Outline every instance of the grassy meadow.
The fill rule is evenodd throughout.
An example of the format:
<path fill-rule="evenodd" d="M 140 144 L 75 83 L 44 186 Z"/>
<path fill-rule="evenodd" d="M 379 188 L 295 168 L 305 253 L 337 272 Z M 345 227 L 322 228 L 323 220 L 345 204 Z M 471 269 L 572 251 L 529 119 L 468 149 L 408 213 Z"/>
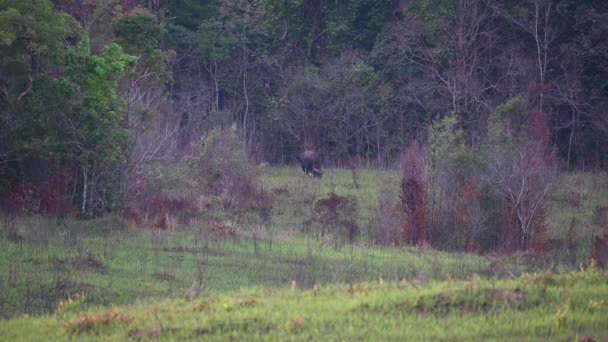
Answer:
<path fill-rule="evenodd" d="M 558 275 L 549 272 L 538 274 L 525 274 L 514 280 L 472 277 L 466 280 L 429 281 L 423 284 L 411 281 L 387 282 L 382 279 L 354 284 L 338 284 L 302 290 L 295 287 L 259 288 L 237 291 L 209 291 L 204 296 L 141 301 L 131 305 L 96 308 L 83 311 L 80 299 L 76 298 L 61 303 L 54 314 L 35 318 L 23 317 L 0 322 L 0 340 L 116 340 L 161 338 L 165 340 L 361 340 L 440 340 L 459 341 L 482 340 L 538 340 L 569 341 L 590 338 L 600 341 L 608 339 L 607 315 L 608 274 L 592 268 Z"/>
<path fill-rule="evenodd" d="M 0 340 L 73 338 L 84 339 L 166 338 L 171 339 L 307 339 L 394 338 L 468 340 L 473 339 L 547 339 L 568 340 L 588 335 L 600 340 L 608 338 L 607 306 L 608 274 L 589 267 L 590 241 L 603 229 L 594 224 L 594 209 L 608 204 L 608 181 L 605 174 L 566 174 L 548 204 L 548 236 L 564 246 L 544 255 L 482 255 L 436 251 L 425 246 L 411 247 L 377 246 L 370 239 L 378 225 L 394 224 L 399 221 L 384 222 L 387 210 L 397 202 L 400 176 L 392 171 L 369 169 L 360 170 L 328 169 L 321 180 L 305 177 L 297 167 L 266 167 L 261 170 L 263 184 L 273 199 L 272 219 L 263 224 L 245 217 L 233 223 L 237 233 L 228 235 L 210 233 L 199 219 L 187 224 L 177 224 L 169 230 L 135 228 L 115 215 L 87 221 L 67 220 L 58 225 L 52 218 L 1 218 L 0 260 Z M 341 243 L 309 234 L 314 201 L 333 193 L 356 198 L 359 236 L 354 243 Z"/>

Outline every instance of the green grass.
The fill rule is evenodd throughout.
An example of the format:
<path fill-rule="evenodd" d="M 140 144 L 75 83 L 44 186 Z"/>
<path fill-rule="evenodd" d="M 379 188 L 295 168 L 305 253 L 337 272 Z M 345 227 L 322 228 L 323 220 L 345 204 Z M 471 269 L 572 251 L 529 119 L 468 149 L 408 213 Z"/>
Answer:
<path fill-rule="evenodd" d="M 301 216 L 309 213 L 315 200 L 325 197 L 332 192 L 342 196 L 351 196 L 357 199 L 359 210 L 359 221 L 362 226 L 366 225 L 373 215 L 374 210 L 377 206 L 380 196 L 391 196 L 396 202 L 400 183 L 399 175 L 396 171 L 376 169 L 364 169 L 359 171 L 357 186 L 355 185 L 351 171 L 337 168 L 327 169 L 322 179 L 306 177 L 299 168 L 287 167 L 268 167 L 262 170 L 262 181 L 264 186 L 279 199 L 275 204 L 273 213 L 274 221 L 284 227 L 289 227 L 298 224 Z M 387 189 L 391 190 L 387 194 Z"/>
<path fill-rule="evenodd" d="M 302 237 L 268 239 L 255 242 L 251 237 L 223 238 L 190 230 L 166 231 L 129 228 L 117 229 L 106 221 L 73 222 L 57 227 L 52 221 L 32 217 L 27 221 L 20 221 L 22 241 L 16 242 L 0 238 L 0 299 L 2 316 L 8 317 L 21 313 L 37 314 L 53 310 L 57 303 L 71 294 L 86 293 L 88 305 L 127 304 L 138 298 L 165 296 L 181 296 L 194 285 L 206 291 L 272 286 L 283 286 L 294 281 L 301 286 L 342 282 L 355 282 L 380 278 L 399 280 L 405 278 L 424 281 L 449 277 L 464 278 L 474 273 L 504 276 L 505 269 L 497 269 L 491 260 L 485 257 L 467 254 L 448 253 L 411 247 L 394 248 L 357 245 L 336 249 Z M 522 268 L 514 261 L 508 265 L 515 272 Z M 158 279 L 153 276 L 158 273 L 165 273 L 168 279 Z"/>
<path fill-rule="evenodd" d="M 409 281 L 389 282 L 382 280 L 353 284 L 338 284 L 305 289 L 284 287 L 212 292 L 197 298 L 180 298 L 137 302 L 133 305 L 82 310 L 77 300 L 63 304 L 55 314 L 36 318 L 22 317 L 0 322 L 0 340 L 14 341 L 47 340 L 116 340 L 158 338 L 171 340 L 394 340 L 533 340 L 571 341 L 587 335 L 599 341 L 608 339 L 608 273 L 592 269 L 558 275 L 547 273 L 522 276 L 515 280 L 501 280 L 472 277 L 466 280 L 449 280 L 418 283 Z"/>
<path fill-rule="evenodd" d="M 369 239 L 378 222 L 382 206 L 390 214 L 398 199 L 399 175 L 393 171 L 364 169 L 359 175 L 355 186 L 350 170 L 328 169 L 322 179 L 306 178 L 299 168 L 267 167 L 261 170 L 262 182 L 273 199 L 272 220 L 262 225 L 259 219 L 238 218 L 235 223 L 239 228 L 238 238 L 209 234 L 201 220 L 169 230 L 135 228 L 112 216 L 86 221 L 69 220 L 58 226 L 54 220 L 36 217 L 0 220 L 0 317 L 8 320 L 0 320 L 0 340 L 11 340 L 22 332 L 22 339 L 88 338 L 118 339 L 161 336 L 170 339 L 190 338 L 197 339 L 319 339 L 327 335 L 328 339 L 395 339 L 406 335 L 410 339 L 535 339 L 568 340 L 588 334 L 600 340 L 608 336 L 598 313 L 606 313 L 605 305 L 585 310 L 606 297 L 606 274 L 595 271 L 572 273 L 573 268 L 588 264 L 591 239 L 605 229 L 594 222 L 595 208 L 608 205 L 608 180 L 605 174 L 565 174 L 547 206 L 548 236 L 565 243 L 574 239 L 575 251 L 571 256 L 566 247 L 556 249 L 554 253 L 540 258 L 526 255 L 504 256 L 441 252 L 425 247 L 383 247 L 370 244 Z M 356 198 L 358 206 L 357 219 L 361 235 L 354 245 L 341 244 L 307 235 L 315 202 L 332 192 Z M 63 315 L 45 316 L 55 312 L 60 301 L 84 293 L 84 298 L 63 306 Z M 550 266 L 557 273 L 521 278 L 525 272 L 542 272 Z M 70 325 L 94 324 L 84 333 L 70 332 Z M 76 315 L 85 309 L 94 319 Z M 320 294 L 309 291 L 316 284 L 321 286 Z M 183 300 L 184 296 L 200 295 L 198 300 Z M 246 304 L 249 296 L 256 297 L 254 305 Z M 38 317 L 16 318 L 24 314 Z"/>
<path fill-rule="evenodd" d="M 594 237 L 608 232 L 608 226 L 599 225 L 595 217 L 597 208 L 608 207 L 608 174 L 603 173 L 567 173 L 562 175 L 559 183 L 555 185 L 554 193 L 547 202 L 548 216 L 548 234 L 550 238 L 562 240 L 572 245 L 572 252 L 581 259 L 589 256 L 591 243 Z"/>

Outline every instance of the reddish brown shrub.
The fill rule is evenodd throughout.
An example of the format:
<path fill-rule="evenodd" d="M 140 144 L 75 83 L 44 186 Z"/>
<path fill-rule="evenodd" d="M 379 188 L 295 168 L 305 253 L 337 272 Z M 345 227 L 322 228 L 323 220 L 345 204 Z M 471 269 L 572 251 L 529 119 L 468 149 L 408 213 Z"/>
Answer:
<path fill-rule="evenodd" d="M 479 214 L 477 209 L 479 206 L 480 193 L 479 188 L 476 184 L 470 183 L 466 183 L 457 190 L 457 196 L 461 199 L 457 206 L 458 219 L 458 223 L 463 227 L 467 227 L 468 229 L 465 240 L 465 244 L 464 247 L 466 251 L 471 252 L 480 251 L 480 246 L 476 238 L 476 233 L 471 231 L 476 226 L 476 222 L 474 222 Z"/>
<path fill-rule="evenodd" d="M 175 280 L 175 277 L 171 274 L 167 272 L 157 272 L 152 275 L 152 277 L 155 279 L 161 281 L 165 281 L 169 282 Z"/>
<path fill-rule="evenodd" d="M 592 247 L 592 252 L 591 254 L 596 266 L 603 269 L 608 269 L 608 233 L 606 233 L 602 236 L 598 236 L 595 240 Z"/>
<path fill-rule="evenodd" d="M 593 221 L 594 224 L 600 227 L 607 227 L 608 225 L 608 208 L 607 206 L 603 206 L 597 205 L 594 210 Z"/>
<path fill-rule="evenodd" d="M 426 158 L 418 143 L 414 142 L 407 147 L 403 162 L 403 173 L 401 187 L 400 199 L 406 215 L 403 230 L 403 237 L 406 244 L 414 244 L 428 242 L 428 237 L 429 225 L 427 215 L 427 165 Z"/>
<path fill-rule="evenodd" d="M 17 215 L 38 215 L 64 217 L 72 213 L 72 206 L 70 189 L 73 182 L 73 168 L 63 165 L 50 165 L 43 163 L 43 165 L 39 165 L 39 170 L 28 175 L 10 186 L 8 190 L 0 195 L 0 208 L 6 212 Z"/>
<path fill-rule="evenodd" d="M 344 240 L 353 243 L 358 233 L 357 215 L 358 215 L 357 203 L 355 198 L 348 196 L 341 196 L 332 192 L 328 197 L 320 199 L 315 203 L 314 209 L 316 221 L 320 223 L 321 229 L 318 237 L 322 237 L 329 233 L 341 236 Z"/>
<path fill-rule="evenodd" d="M 160 212 L 159 218 L 155 225 L 155 227 L 163 229 L 167 229 L 169 226 L 169 219 L 168 214 L 165 208 L 163 207 Z"/>
<path fill-rule="evenodd" d="M 522 239 L 521 237 L 522 233 L 516 218 L 516 213 L 514 212 L 512 203 L 504 197 L 502 197 L 500 203 L 500 209 L 502 228 L 502 234 L 500 240 L 499 249 L 500 249 L 506 252 L 514 251 L 518 250 Z"/>
<path fill-rule="evenodd" d="M 527 130 L 527 134 L 530 139 L 537 142 L 541 145 L 547 158 L 549 155 L 549 151 L 548 151 L 550 139 L 549 114 L 545 112 L 538 110 L 531 110 L 527 118 L 527 122 L 526 126 Z"/>

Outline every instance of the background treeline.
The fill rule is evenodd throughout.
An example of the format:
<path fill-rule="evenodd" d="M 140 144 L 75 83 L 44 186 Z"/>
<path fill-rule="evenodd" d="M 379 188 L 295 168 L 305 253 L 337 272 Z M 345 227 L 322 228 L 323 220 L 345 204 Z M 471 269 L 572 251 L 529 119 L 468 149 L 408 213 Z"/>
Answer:
<path fill-rule="evenodd" d="M 123 207 L 155 178 L 156 165 L 176 162 L 200 152 L 198 141 L 212 129 L 235 126 L 238 138 L 250 158 L 271 163 L 290 163 L 303 148 L 314 148 L 324 155 L 326 164 L 349 165 L 365 161 L 385 165 L 399 157 L 411 140 L 429 141 L 431 150 L 415 153 L 416 147 L 410 147 L 404 158 L 419 159 L 422 166 L 452 160 L 438 155 L 478 151 L 486 171 L 480 178 L 498 182 L 505 159 L 514 158 L 502 136 L 525 135 L 536 144 L 522 149 L 532 161 L 558 161 L 565 168 L 606 169 L 608 156 L 608 7 L 604 1 L 494 0 L 358 0 L 336 1 L 314 0 L 39 0 L 35 1 L 3 0 L 0 4 L 0 184 L 3 208 L 24 213 L 76 213 L 85 217 Z M 433 174 L 412 169 L 408 186 L 432 192 L 419 195 L 434 206 L 433 191 L 445 189 L 431 184 L 455 184 L 434 168 Z M 484 194 L 467 186 L 473 174 L 462 167 L 461 190 L 476 199 Z M 429 208 L 423 221 L 439 225 Z M 511 237 L 525 247 L 528 237 L 524 234 Z M 491 156 L 503 156 L 501 162 L 489 160 Z"/>

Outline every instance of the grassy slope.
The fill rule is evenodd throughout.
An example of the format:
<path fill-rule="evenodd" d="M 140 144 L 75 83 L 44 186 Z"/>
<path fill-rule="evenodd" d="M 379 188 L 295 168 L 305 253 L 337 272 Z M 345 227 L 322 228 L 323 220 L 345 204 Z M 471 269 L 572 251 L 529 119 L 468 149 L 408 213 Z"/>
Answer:
<path fill-rule="evenodd" d="M 378 281 L 353 285 L 336 285 L 306 290 L 283 288 L 214 293 L 196 299 L 178 299 L 142 302 L 134 305 L 81 311 L 77 301 L 65 306 L 54 315 L 35 318 L 24 317 L 0 322 L 0 340 L 14 341 L 47 339 L 64 340 L 75 338 L 79 340 L 142 338 L 161 337 L 165 339 L 310 340 L 378 339 L 439 340 L 574 340 L 586 335 L 598 340 L 608 339 L 608 274 L 594 269 L 558 275 L 547 273 L 536 275 L 525 275 L 516 280 L 486 280 L 476 277 L 466 280 L 431 281 L 423 284 L 403 281 L 399 283 Z"/>
<path fill-rule="evenodd" d="M 496 269 L 488 258 L 473 255 L 453 254 L 423 249 L 370 247 L 363 244 L 336 249 L 314 240 L 308 240 L 301 235 L 303 217 L 309 216 L 312 203 L 332 190 L 342 195 L 352 195 L 359 198 L 362 228 L 373 206 L 381 183 L 398 182 L 394 174 L 373 170 L 361 171 L 359 189 L 353 186 L 351 175 L 347 170 L 328 170 L 322 181 L 305 177 L 297 168 L 266 168 L 263 175 L 264 184 L 275 196 L 272 223 L 262 228 L 262 237 L 256 244 L 251 237 L 251 229 L 258 227 L 241 221 L 242 237 L 237 240 L 221 239 L 201 233 L 196 227 L 181 227 L 174 231 L 135 229 L 122 226 L 119 220 L 108 218 L 92 221 L 69 221 L 59 227 L 53 221 L 39 218 L 23 218 L 11 223 L 19 239 L 8 238 L 6 226 L 0 236 L 0 317 L 10 317 L 19 313 L 38 314 L 52 311 L 59 300 L 75 293 L 86 293 L 88 305 L 128 304 L 139 298 L 166 296 L 180 296 L 201 278 L 203 290 L 234 290 L 245 287 L 286 285 L 294 280 L 302 286 L 340 282 L 354 282 L 382 277 L 389 279 L 415 278 L 422 279 L 462 278 L 475 273 L 485 274 L 504 273 L 504 269 Z M 104 266 L 97 269 L 75 259 L 89 255 Z M 154 273 L 165 273 L 170 280 L 160 280 L 153 277 Z M 517 261 L 509 263 L 515 272 L 521 266 Z M 276 194 L 274 188 L 287 190 Z"/>
<path fill-rule="evenodd" d="M 329 170 L 321 181 L 305 177 L 297 168 L 266 168 L 263 173 L 263 181 L 275 199 L 272 222 L 262 228 L 262 239 L 256 243 L 251 238 L 252 228 L 260 228 L 257 223 L 240 222 L 243 235 L 239 240 L 221 239 L 200 233 L 195 227 L 166 231 L 125 228 L 110 218 L 93 221 L 72 221 L 58 227 L 51 221 L 38 218 L 21 219 L 15 223 L 19 239 L 9 239 L 6 234 L 0 234 L 0 317 L 12 317 L 22 313 L 39 314 L 53 311 L 60 300 L 76 293 L 86 293 L 82 309 L 98 305 L 125 305 L 148 298 L 182 297 L 189 289 L 201 287 L 205 295 L 219 291 L 258 291 L 264 299 L 262 306 L 256 305 L 253 314 L 265 308 L 271 311 L 282 310 L 269 306 L 273 299 L 266 298 L 269 292 L 289 298 L 307 298 L 305 293 L 271 290 L 277 287 L 286 287 L 294 280 L 299 287 L 309 288 L 314 284 L 348 283 L 383 278 L 425 283 L 432 280 L 463 279 L 477 274 L 501 278 L 533 269 L 530 259 L 523 257 L 502 258 L 440 252 L 427 249 L 370 247 L 362 243 L 337 250 L 301 236 L 302 222 L 310 213 L 313 201 L 333 191 L 341 195 L 354 195 L 359 201 L 359 221 L 362 228 L 370 224 L 379 194 L 396 196 L 399 182 L 397 174 L 375 170 L 363 170 L 356 188 L 348 170 Z M 575 236 L 579 247 L 574 264 L 587 263 L 590 238 L 598 232 L 591 222 L 594 208 L 599 205 L 608 205 L 606 174 L 596 175 L 573 174 L 566 176 L 548 208 L 550 238 L 562 239 L 567 237 L 572 217 L 577 221 Z M 462 313 L 455 312 L 443 317 L 407 317 L 424 327 L 432 322 L 439 327 L 421 329 L 429 332 L 443 329 L 445 319 Z M 102 271 L 69 262 L 75 257 L 89 254 L 104 265 Z M 25 321 L 15 320 L 1 323 L 0 330 L 21 324 L 41 324 L 47 328 L 52 320 L 42 318 Z M 558 305 L 551 301 L 549 306 L 530 308 L 531 316 L 537 309 L 549 321 Z M 273 327 L 283 325 L 288 319 L 297 320 L 298 306 L 293 304 L 281 322 L 273 321 Z M 468 313 L 468 319 L 492 326 L 499 325 L 491 318 Z M 311 297 L 310 311 L 300 313 L 308 323 L 315 320 L 315 299 Z M 336 308 L 355 304 L 337 297 Z M 156 272 L 166 273 L 170 280 L 160 280 L 153 277 Z M 353 331 L 365 332 L 373 328 L 361 327 L 354 322 Z M 522 311 L 500 313 L 501 317 L 518 316 Z M 578 201 L 574 206 L 563 199 L 573 195 Z M 419 298 L 421 288 L 407 295 Z M 228 298 L 237 294 L 215 294 L 219 298 Z M 178 302 L 167 302 L 169 306 L 190 305 Z M 417 330 L 410 333 L 439 337 Z M 122 310 L 149 310 L 139 306 Z M 403 320 L 398 311 L 395 325 Z M 595 318 L 581 316 L 591 324 Z M 376 323 L 384 333 L 383 323 Z M 481 336 L 495 336 L 485 331 Z M 525 314 L 521 322 L 529 321 Z M 548 326 L 540 330 L 547 333 Z"/>
<path fill-rule="evenodd" d="M 602 173 L 569 173 L 563 174 L 547 204 L 548 214 L 548 238 L 563 240 L 565 245 L 570 244 L 572 250 L 556 257 L 576 259 L 588 259 L 592 242 L 594 237 L 608 233 L 608 226 L 601 226 L 597 221 L 596 208 L 608 207 L 608 173 Z"/>
<path fill-rule="evenodd" d="M 203 239 L 192 231 L 163 231 L 132 229 L 109 233 L 95 232 L 98 222 L 91 227 L 75 227 L 75 233 L 59 227 L 57 232 L 49 233 L 47 241 L 31 240 L 20 244 L 0 239 L 0 307 L 5 317 L 20 313 L 39 313 L 53 310 L 57 302 L 71 293 L 87 293 L 87 303 L 95 305 L 126 304 L 137 298 L 157 296 L 180 296 L 197 281 L 200 266 L 204 290 L 233 290 L 245 287 L 286 285 L 294 281 L 303 286 L 341 282 L 361 281 L 382 277 L 386 279 L 441 279 L 449 276 L 463 278 L 475 273 L 494 274 L 491 261 L 485 257 L 463 254 L 454 254 L 414 248 L 346 247 L 338 250 L 320 246 L 315 242 L 300 238 L 259 242 L 256 252 L 252 238 L 242 238 L 238 240 Z M 86 263 L 70 264 L 71 259 L 83 254 L 90 254 L 104 266 L 97 270 Z M 166 272 L 172 279 L 160 280 L 153 277 L 156 272 Z M 81 236 L 67 239 L 61 237 L 83 231 Z M 68 242 L 73 238 L 78 242 Z"/>

